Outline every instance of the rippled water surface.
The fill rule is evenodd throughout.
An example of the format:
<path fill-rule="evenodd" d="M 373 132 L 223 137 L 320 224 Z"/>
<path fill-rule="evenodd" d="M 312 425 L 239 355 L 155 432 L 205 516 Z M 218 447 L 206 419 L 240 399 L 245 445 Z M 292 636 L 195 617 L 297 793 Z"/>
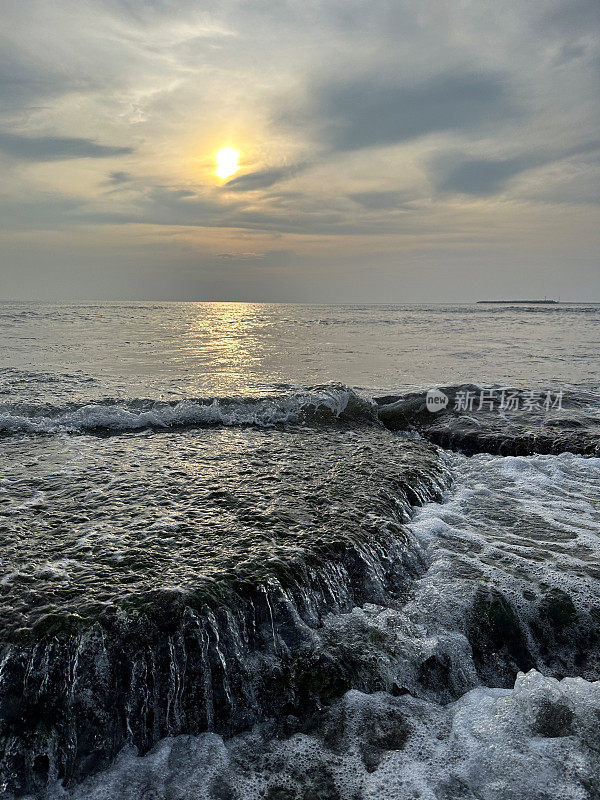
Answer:
<path fill-rule="evenodd" d="M 224 428 L 103 437 L 61 436 L 29 442 L 20 439 L 5 440 L 0 456 L 0 528 L 3 555 L 0 571 L 0 619 L 7 627 L 23 627 L 54 613 L 72 613 L 88 619 L 114 604 L 127 606 L 156 589 L 210 593 L 219 584 L 226 592 L 227 581 L 255 583 L 292 570 L 302 561 L 319 562 L 319 555 L 347 542 L 375 541 L 381 528 L 406 519 L 407 511 L 405 485 L 414 484 L 411 497 L 417 497 L 421 483 L 443 481 L 443 470 L 433 447 L 401 438 L 375 427 L 325 428 L 296 427 L 284 430 Z"/>
<path fill-rule="evenodd" d="M 304 386 L 335 381 L 372 392 L 461 383 L 510 383 L 528 388 L 561 384 L 598 383 L 597 360 L 600 349 L 600 305 L 519 306 L 451 305 L 376 306 L 226 303 L 45 304 L 0 302 L 0 341 L 2 345 L 2 367 L 14 370 L 3 375 L 2 390 L 6 398 L 14 397 L 58 403 L 65 400 L 103 397 L 177 399 L 210 395 L 254 395 L 291 386 Z"/>

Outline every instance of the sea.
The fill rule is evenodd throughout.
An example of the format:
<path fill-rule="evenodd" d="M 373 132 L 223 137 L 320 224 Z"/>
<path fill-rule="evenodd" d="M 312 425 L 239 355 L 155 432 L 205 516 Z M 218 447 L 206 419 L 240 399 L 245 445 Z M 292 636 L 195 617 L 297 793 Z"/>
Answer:
<path fill-rule="evenodd" d="M 44 303 L 0 301 L 0 797 L 45 800 L 575 800 L 600 799 L 600 305 L 591 303 L 350 305 L 166 302 Z"/>

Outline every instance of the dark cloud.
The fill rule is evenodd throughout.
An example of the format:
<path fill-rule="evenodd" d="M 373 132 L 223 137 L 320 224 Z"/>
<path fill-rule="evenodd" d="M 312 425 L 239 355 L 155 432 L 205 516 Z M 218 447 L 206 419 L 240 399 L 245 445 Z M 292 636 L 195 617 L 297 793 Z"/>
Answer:
<path fill-rule="evenodd" d="M 267 188 L 275 184 L 294 176 L 307 167 L 305 165 L 299 164 L 292 166 L 278 167 L 257 171 L 240 176 L 229 181 L 225 184 L 225 188 L 229 190 L 240 191 L 252 191 Z"/>
<path fill-rule="evenodd" d="M 462 154 L 443 155 L 434 162 L 432 171 L 436 187 L 442 191 L 480 196 L 489 196 L 502 191 L 509 180 L 522 172 L 569 158 L 597 153 L 600 147 L 599 140 L 593 140 L 562 151 L 542 152 L 527 152 L 515 157 L 502 159 L 494 158 L 470 158 Z"/>
<path fill-rule="evenodd" d="M 24 106 L 42 97 L 52 96 L 60 93 L 64 89 L 68 82 L 65 78 L 56 74 L 55 70 L 48 68 L 44 69 L 32 59 L 26 57 L 11 41 L 5 40 L 0 45 L 0 96 L 4 109 Z"/>
<path fill-rule="evenodd" d="M 349 195 L 351 199 L 358 203 L 365 208 L 372 210 L 390 210 L 404 206 L 405 197 L 401 193 L 392 191 L 372 191 L 368 192 L 360 192 Z"/>
<path fill-rule="evenodd" d="M 587 54 L 587 48 L 579 44 L 573 44 L 567 43 L 562 46 L 560 50 L 553 59 L 553 65 L 558 66 L 567 64 L 567 65 L 583 57 Z"/>
<path fill-rule="evenodd" d="M 122 206 L 115 206 L 109 211 L 87 211 L 73 215 L 73 221 L 97 224 L 113 224 L 117 225 L 138 224 L 163 225 L 202 227 L 219 226 L 220 220 L 237 207 L 235 203 L 223 205 L 206 196 L 196 194 L 187 189 L 150 184 L 145 186 L 141 185 L 137 187 L 138 194 L 133 200 Z"/>
<path fill-rule="evenodd" d="M 13 230 L 35 230 L 56 229 L 64 224 L 72 222 L 74 217 L 86 205 L 82 199 L 66 197 L 59 194 L 54 193 L 50 194 L 41 194 L 37 200 L 14 201 L 0 200 L 0 215 L 4 226 L 9 227 Z"/>
<path fill-rule="evenodd" d="M 595 139 L 578 145 L 568 149 L 565 151 L 564 156 L 567 157 L 591 154 L 597 157 L 600 153 L 600 139 Z"/>
<path fill-rule="evenodd" d="M 5 34 L 0 41 L 0 101 L 3 111 L 11 111 L 45 107 L 58 97 L 71 93 L 89 95 L 99 90 L 115 85 L 115 73 L 117 69 L 118 59 L 114 57 L 112 65 L 103 64 L 103 70 L 94 70 L 92 60 L 82 59 L 79 51 L 71 54 L 72 61 L 53 52 L 54 39 L 52 30 L 46 32 L 48 46 L 42 48 L 24 39 L 12 43 L 6 35 L 9 29 L 7 23 Z M 73 62 L 77 62 L 77 68 L 73 67 Z"/>
<path fill-rule="evenodd" d="M 358 212 L 354 217 L 347 217 L 347 203 L 343 203 L 336 209 L 330 197 L 306 199 L 305 205 L 296 204 L 292 213 L 277 200 L 261 208 L 230 197 L 225 202 L 215 194 L 196 194 L 186 189 L 156 185 L 144 185 L 138 180 L 135 185 L 136 196 L 113 204 L 104 210 L 91 210 L 84 199 L 75 200 L 65 207 L 48 202 L 47 213 L 43 218 L 37 203 L 25 203 L 18 209 L 19 229 L 45 227 L 52 218 L 58 224 L 69 222 L 73 224 L 126 226 L 134 225 L 169 226 L 200 228 L 244 229 L 277 233 L 323 234 L 356 235 L 362 233 L 401 233 L 397 220 L 382 214 L 381 219 L 375 220 Z M 404 229 L 414 231 L 419 224 L 413 221 Z"/>
<path fill-rule="evenodd" d="M 129 147 L 118 147 L 101 145 L 89 139 L 48 136 L 32 137 L 6 133 L 0 133 L 0 151 L 12 158 L 19 160 L 38 162 L 53 161 L 84 158 L 103 158 L 131 154 L 134 150 Z"/>
<path fill-rule="evenodd" d="M 596 0 L 569 0 L 558 4 L 553 10 L 545 14 L 542 18 L 542 22 L 550 28 L 564 36 L 577 36 L 595 29 L 600 29 L 600 3 Z"/>
<path fill-rule="evenodd" d="M 107 179 L 106 184 L 111 185 L 120 185 L 129 182 L 133 180 L 133 176 L 125 171 L 112 171 Z"/>
<path fill-rule="evenodd" d="M 449 192 L 485 196 L 494 194 L 502 190 L 509 179 L 527 169 L 540 165 L 540 159 L 533 156 L 524 156 L 518 158 L 497 160 L 481 159 L 470 159 L 460 163 L 439 178 L 437 182 L 437 188 Z"/>
<path fill-rule="evenodd" d="M 485 123 L 504 119 L 517 113 L 513 99 L 504 80 L 500 76 L 476 72 L 438 75 L 424 82 L 413 83 L 401 74 L 385 78 L 378 74 L 370 74 L 314 87 L 311 92 L 312 114 L 321 134 L 334 149 L 351 150 L 372 146 L 393 144 L 417 138 L 429 133 L 454 130 L 465 131 Z"/>

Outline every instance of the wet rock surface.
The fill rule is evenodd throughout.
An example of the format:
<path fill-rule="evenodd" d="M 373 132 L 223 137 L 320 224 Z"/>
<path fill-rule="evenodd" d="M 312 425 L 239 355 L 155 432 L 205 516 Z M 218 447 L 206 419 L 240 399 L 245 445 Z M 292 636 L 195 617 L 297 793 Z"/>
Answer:
<path fill-rule="evenodd" d="M 126 743 L 143 753 L 166 736 L 210 730 L 229 736 L 265 718 L 285 713 L 313 713 L 351 688 L 383 688 L 375 658 L 356 647 L 333 655 L 319 633 L 326 615 L 343 615 L 366 603 L 401 604 L 413 580 L 427 568 L 419 543 L 406 526 L 412 506 L 439 497 L 450 478 L 442 455 L 429 444 L 399 439 L 385 430 L 252 433 L 263 453 L 237 462 L 237 477 L 244 485 L 219 494 L 200 485 L 198 497 L 211 509 L 211 516 L 198 531 L 192 525 L 158 526 L 146 537 L 138 530 L 127 530 L 123 540 L 130 549 L 123 560 L 101 557 L 99 569 L 91 558 L 56 590 L 52 575 L 39 574 L 31 599 L 48 604 L 43 580 L 56 604 L 42 615 L 32 603 L 30 627 L 5 629 L 0 660 L 0 774 L 5 791 L 41 794 L 58 779 L 70 785 L 107 766 Z M 17 596 L 26 572 L 18 567 L 0 595 L 10 621 L 10 599 Z M 250 558 L 235 533 L 255 524 L 264 533 L 250 537 L 257 552 Z M 379 444 L 390 447 L 388 462 L 370 463 L 364 456 Z M 220 561 L 228 563 L 219 583 L 207 580 L 207 567 Z M 157 587 L 138 564 L 165 565 Z M 82 542 L 65 532 L 66 543 L 75 557 Z M 187 587 L 168 586 L 175 575 L 186 575 Z M 60 546 L 42 535 L 38 535 L 44 547 Z M 89 604 L 88 587 L 102 602 Z M 131 489 L 120 486 L 121 496 L 130 500 Z M 217 433 L 212 443 L 223 445 L 223 434 Z M 262 508 L 249 510 L 248 496 Z M 182 473 L 186 491 L 190 492 L 188 474 Z M 192 433 L 182 458 L 189 457 Z M 106 440 L 101 447 L 114 449 L 114 444 Z M 114 583 L 104 581 L 106 569 Z"/>
<path fill-rule="evenodd" d="M 468 454 L 484 452 L 503 455 L 555 454 L 567 452 L 589 455 L 600 455 L 600 419 L 596 397 L 584 393 L 564 390 L 558 408 L 558 392 L 531 391 L 498 387 L 487 389 L 473 385 L 458 386 L 439 387 L 448 399 L 447 405 L 434 411 L 427 410 L 426 392 L 412 393 L 401 396 L 383 396 L 375 398 L 380 421 L 391 430 L 415 431 L 436 444 Z"/>
<path fill-rule="evenodd" d="M 194 432 L 178 433 L 179 457 L 160 473 L 150 464 L 169 440 L 166 436 L 90 441 L 84 464 L 117 463 L 121 446 L 134 453 L 160 492 L 160 503 L 150 496 L 139 512 L 148 523 L 161 503 L 168 507 L 182 479 L 178 515 L 150 525 L 143 541 L 127 526 L 115 552 L 99 509 L 105 499 L 73 489 L 89 505 L 72 518 L 78 535 L 64 539 L 74 556 L 83 548 L 80 586 L 69 574 L 72 564 L 50 562 L 13 570 L 0 592 L 6 610 L 16 587 L 29 586 L 37 602 L 10 615 L 0 654 L 1 784 L 8 796 L 120 798 L 213 798 L 222 800 L 411 797 L 429 790 L 438 800 L 527 798 L 592 797 L 599 773 L 597 741 L 600 613 L 594 588 L 600 575 L 599 512 L 600 460 L 573 455 L 593 446 L 593 425 L 584 406 L 570 409 L 559 425 L 539 418 L 539 430 L 519 417 L 510 422 L 487 421 L 462 443 L 455 422 L 414 406 L 410 414 L 388 401 L 378 410 L 384 424 L 441 441 L 459 450 L 486 450 L 472 457 L 442 454 L 434 445 L 372 424 L 239 433 L 210 432 L 202 462 L 219 464 L 219 475 L 197 493 L 185 467 L 194 451 Z M 40 526 L 40 542 L 48 542 L 39 505 L 22 504 L 20 477 L 15 482 L 15 512 L 3 521 Z M 117 486 L 116 520 L 140 502 L 140 485 L 125 476 Z M 192 536 L 201 503 L 212 512 L 202 531 L 213 536 L 203 551 Z M 93 557 L 115 586 L 104 581 L 94 603 L 88 606 L 84 588 L 96 592 Z M 535 788 L 528 773 L 541 741 L 544 783 Z M 60 608 L 41 614 L 44 580 Z M 239 537 L 248 526 L 258 550 L 248 559 Z M 213 581 L 204 570 L 212 557 L 228 582 Z M 173 578 L 193 574 L 203 586 L 179 586 Z M 522 448 L 534 456 L 490 455 Z M 578 414 L 589 445 L 576 438 Z M 30 625 L 12 624 L 33 609 Z M 57 473 L 50 473 L 43 490 L 50 493 Z M 562 766 L 566 757 L 578 765 L 569 773 Z M 410 508 L 425 504 L 413 519 Z"/>

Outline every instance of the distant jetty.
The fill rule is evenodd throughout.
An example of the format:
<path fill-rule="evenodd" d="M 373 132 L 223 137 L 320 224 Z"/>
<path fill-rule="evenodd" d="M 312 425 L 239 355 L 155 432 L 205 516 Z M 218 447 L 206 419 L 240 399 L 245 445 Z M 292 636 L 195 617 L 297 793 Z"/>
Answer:
<path fill-rule="evenodd" d="M 554 300 L 543 299 L 543 300 L 538 299 L 536 300 L 485 300 L 477 301 L 477 304 L 524 304 L 528 305 L 533 304 L 558 304 L 560 301 Z"/>

